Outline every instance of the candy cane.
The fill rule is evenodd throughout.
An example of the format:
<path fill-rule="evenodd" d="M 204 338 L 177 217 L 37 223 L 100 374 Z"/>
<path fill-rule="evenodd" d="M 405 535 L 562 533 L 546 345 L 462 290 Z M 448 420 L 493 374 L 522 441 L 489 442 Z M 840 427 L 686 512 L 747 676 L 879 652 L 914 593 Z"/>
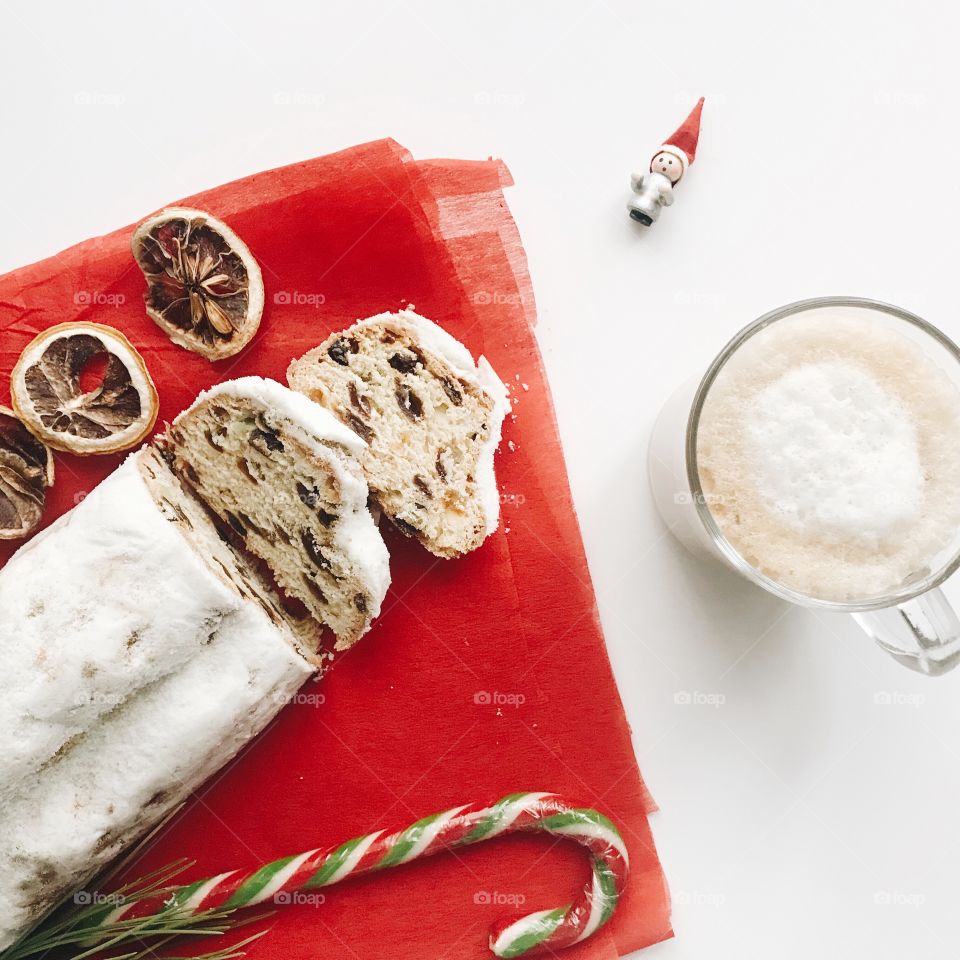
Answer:
<path fill-rule="evenodd" d="M 591 852 L 592 879 L 571 904 L 497 922 L 491 930 L 489 945 L 496 957 L 513 958 L 544 948 L 559 949 L 589 938 L 609 920 L 616 907 L 628 876 L 628 852 L 616 825 L 595 810 L 573 807 L 549 793 L 514 793 L 489 806 L 465 805 L 429 816 L 391 835 L 382 831 L 358 837 L 336 847 L 285 857 L 249 872 L 233 871 L 169 890 L 157 895 L 108 908 L 90 919 L 91 933 L 112 923 L 154 916 L 167 912 L 186 917 L 212 909 L 234 909 L 294 899 L 280 895 L 327 887 L 352 877 L 394 867 L 447 850 L 453 850 L 510 833 L 546 833 L 579 843 Z"/>

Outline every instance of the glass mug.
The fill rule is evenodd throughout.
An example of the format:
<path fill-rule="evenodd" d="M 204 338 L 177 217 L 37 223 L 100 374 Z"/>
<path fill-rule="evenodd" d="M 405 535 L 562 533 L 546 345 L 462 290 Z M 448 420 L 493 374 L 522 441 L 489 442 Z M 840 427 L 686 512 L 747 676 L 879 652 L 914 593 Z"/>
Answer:
<path fill-rule="evenodd" d="M 867 634 L 899 662 L 916 671 L 933 676 L 946 673 L 960 662 L 960 619 L 939 587 L 960 565 L 960 525 L 951 542 L 931 558 L 920 571 L 888 593 L 851 602 L 817 599 L 776 581 L 748 562 L 725 536 L 711 510 L 702 486 L 698 462 L 698 431 L 705 402 L 716 379 L 728 362 L 755 334 L 787 318 L 842 313 L 880 323 L 910 338 L 960 390 L 960 350 L 946 335 L 922 319 L 895 306 L 861 298 L 829 297 L 800 301 L 769 312 L 739 332 L 715 358 L 702 378 L 689 381 L 668 400 L 653 427 L 648 458 L 650 481 L 657 508 L 672 533 L 695 554 L 712 557 L 778 597 L 808 607 L 851 614 Z"/>

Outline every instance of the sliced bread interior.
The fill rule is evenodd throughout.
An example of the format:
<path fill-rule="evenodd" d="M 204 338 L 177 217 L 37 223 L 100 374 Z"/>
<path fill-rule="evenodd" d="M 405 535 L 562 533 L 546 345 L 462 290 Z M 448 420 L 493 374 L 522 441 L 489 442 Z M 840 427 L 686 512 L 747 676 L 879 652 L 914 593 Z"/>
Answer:
<path fill-rule="evenodd" d="M 135 454 L 139 471 L 149 492 L 164 518 L 174 525 L 198 555 L 202 557 L 213 573 L 245 599 L 253 601 L 263 610 L 272 623 L 283 631 L 299 654 L 316 666 L 322 665 L 319 657 L 321 640 L 319 624 L 303 610 L 285 602 L 259 563 L 244 550 L 236 536 L 219 521 L 218 517 L 190 492 L 175 474 L 163 453 L 156 446 L 148 445 Z"/>
<path fill-rule="evenodd" d="M 288 367 L 289 386 L 328 408 L 368 443 L 360 458 L 372 492 L 383 511 L 405 535 L 417 538 L 433 555 L 446 558 L 461 556 L 479 547 L 499 524 L 499 499 L 494 470 L 494 454 L 501 437 L 502 422 L 509 409 L 506 390 L 484 357 L 476 364 L 466 348 L 437 325 L 409 310 L 370 318 L 332 336 Z"/>
<path fill-rule="evenodd" d="M 220 520 L 242 547 L 265 563 L 282 592 L 300 602 L 314 619 L 331 627 L 340 649 L 350 646 L 363 635 L 379 612 L 389 582 L 388 555 L 368 508 L 368 487 L 357 459 L 364 451 L 366 444 L 325 410 L 276 383 L 252 377 L 221 384 L 199 397 L 195 404 L 173 422 L 163 442 L 164 455 L 177 476 Z"/>

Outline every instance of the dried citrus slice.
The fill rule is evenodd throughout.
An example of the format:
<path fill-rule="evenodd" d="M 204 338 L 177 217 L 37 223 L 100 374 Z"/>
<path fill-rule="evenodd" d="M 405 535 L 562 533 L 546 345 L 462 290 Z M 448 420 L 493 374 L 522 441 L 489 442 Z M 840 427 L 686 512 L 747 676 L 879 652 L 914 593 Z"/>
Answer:
<path fill-rule="evenodd" d="M 23 537 L 33 531 L 39 523 L 44 509 L 47 489 L 54 483 L 54 463 L 50 450 L 30 432 L 18 417 L 6 407 L 0 406 L 0 540 Z"/>
<path fill-rule="evenodd" d="M 247 246 L 227 225 L 203 211 L 186 208 L 169 208 L 140 224 L 132 238 L 132 252 L 147 281 L 149 291 L 145 294 L 146 312 L 176 343 L 211 360 L 222 359 L 236 354 L 250 342 L 259 327 L 264 303 L 264 289 L 260 268 Z"/>
<path fill-rule="evenodd" d="M 52 448 L 82 455 L 110 453 L 134 447 L 149 434 L 156 420 L 159 407 L 156 389 L 142 358 L 126 337 L 113 328 L 91 323 L 66 323 L 49 328 L 32 341 L 22 353 L 11 377 L 11 390 L 14 410 L 31 432 Z M 106 361 L 101 383 L 86 391 L 81 383 L 81 376 L 97 358 Z"/>

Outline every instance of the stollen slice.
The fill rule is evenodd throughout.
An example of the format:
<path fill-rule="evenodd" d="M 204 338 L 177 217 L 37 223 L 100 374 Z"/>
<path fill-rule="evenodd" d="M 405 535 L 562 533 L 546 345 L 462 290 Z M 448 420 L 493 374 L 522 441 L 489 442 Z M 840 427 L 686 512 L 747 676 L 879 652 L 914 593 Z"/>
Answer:
<path fill-rule="evenodd" d="M 339 650 L 350 646 L 366 632 L 379 611 L 390 579 L 387 550 L 368 509 L 368 487 L 357 459 L 365 453 L 366 443 L 326 410 L 272 380 L 250 377 L 222 383 L 204 394 L 171 424 L 163 444 L 172 469 L 245 549 L 268 565 L 279 587 L 335 633 Z"/>
<path fill-rule="evenodd" d="M 410 310 L 373 316 L 333 335 L 290 365 L 287 374 L 289 386 L 326 407 L 367 442 L 360 457 L 372 494 L 387 517 L 406 535 L 417 538 L 432 554 L 446 559 L 461 556 L 479 547 L 499 525 L 499 500 L 493 457 L 501 438 L 502 422 L 509 408 L 505 387 L 484 357 L 475 362 L 467 349 L 439 326 Z"/>

